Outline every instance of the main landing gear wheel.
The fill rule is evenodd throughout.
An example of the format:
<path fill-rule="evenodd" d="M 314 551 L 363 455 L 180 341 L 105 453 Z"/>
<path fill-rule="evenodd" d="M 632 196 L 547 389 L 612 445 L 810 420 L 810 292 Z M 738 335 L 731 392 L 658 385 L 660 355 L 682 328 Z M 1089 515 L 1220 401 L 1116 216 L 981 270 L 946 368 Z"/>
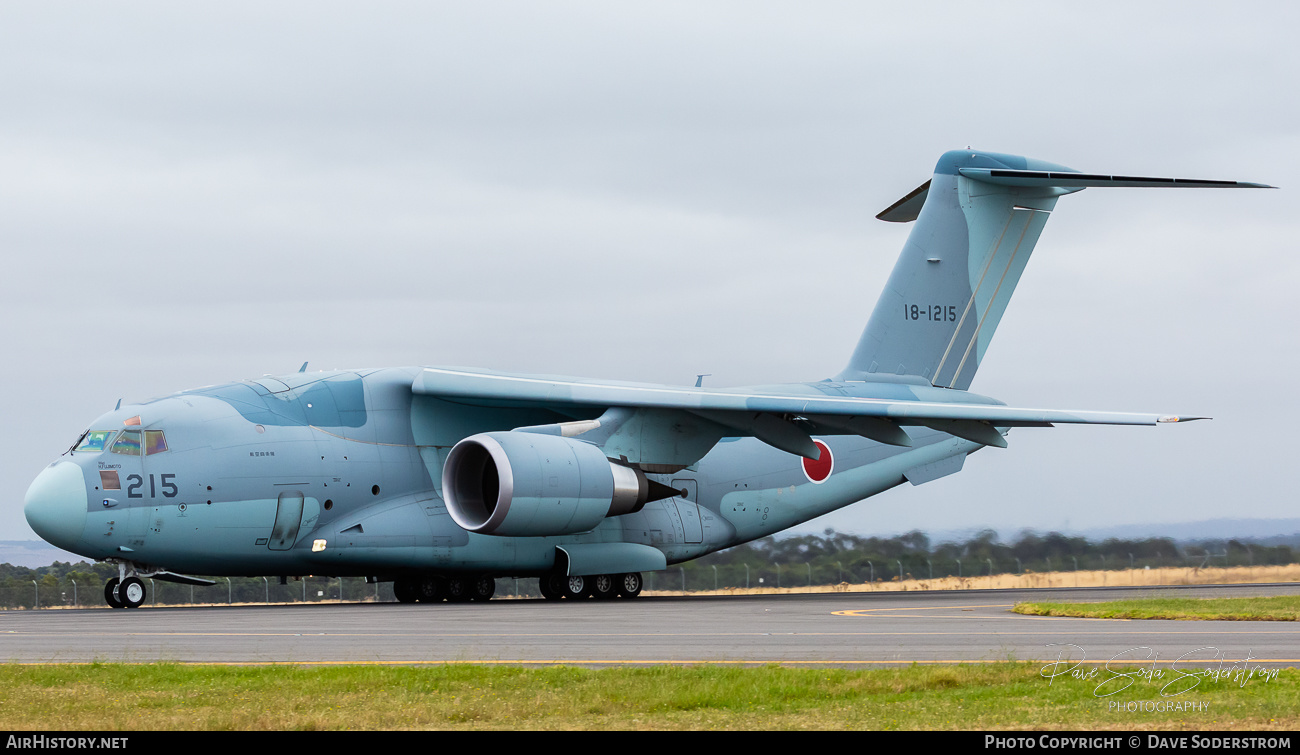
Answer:
<path fill-rule="evenodd" d="M 641 592 L 642 586 L 642 578 L 640 573 L 626 573 L 618 576 L 618 594 L 624 598 L 634 598 Z"/>
<path fill-rule="evenodd" d="M 115 577 L 107 581 L 104 590 L 104 594 L 105 600 L 109 606 L 115 609 L 119 609 L 125 606 L 118 597 L 119 578 Z"/>
<path fill-rule="evenodd" d="M 445 581 L 446 593 L 446 597 L 449 602 L 457 603 L 466 602 L 471 599 L 471 584 L 469 580 L 462 577 L 450 577 Z"/>
<path fill-rule="evenodd" d="M 491 599 L 495 592 L 496 583 L 495 578 L 485 575 L 481 575 L 472 579 L 469 585 L 470 598 L 475 601 L 487 601 Z"/>
<path fill-rule="evenodd" d="M 137 608 L 144 603 L 146 595 L 146 589 L 141 580 L 136 577 L 128 577 L 119 584 L 117 590 L 117 595 L 124 608 Z"/>
<path fill-rule="evenodd" d="M 441 578 L 435 577 L 430 577 L 420 581 L 416 584 L 415 591 L 418 600 L 423 603 L 440 602 L 446 597 L 447 590 Z"/>
<path fill-rule="evenodd" d="M 560 590 L 560 584 L 564 577 L 553 575 L 546 575 L 538 578 L 538 585 L 540 593 L 544 599 L 553 601 L 561 599 L 563 597 Z"/>
<path fill-rule="evenodd" d="M 570 576 L 562 578 L 560 593 L 564 598 L 573 599 L 577 599 L 586 597 L 586 579 L 581 576 Z"/>
<path fill-rule="evenodd" d="M 597 575 L 589 578 L 589 594 L 596 599 L 611 599 L 618 596 L 617 583 L 614 575 L 603 574 L 605 575 Z"/>
<path fill-rule="evenodd" d="M 393 584 L 393 590 L 396 600 L 400 603 L 414 603 L 418 599 L 416 589 L 416 584 L 408 579 L 396 579 Z"/>

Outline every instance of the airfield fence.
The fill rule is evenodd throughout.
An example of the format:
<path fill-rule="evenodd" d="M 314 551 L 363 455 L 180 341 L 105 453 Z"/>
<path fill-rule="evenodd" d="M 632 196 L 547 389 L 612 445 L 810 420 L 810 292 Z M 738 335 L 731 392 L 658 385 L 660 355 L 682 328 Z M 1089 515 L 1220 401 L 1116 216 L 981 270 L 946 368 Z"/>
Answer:
<path fill-rule="evenodd" d="M 822 535 L 762 539 L 645 576 L 646 591 L 695 592 L 810 588 L 843 585 L 921 589 L 950 589 L 985 584 L 999 586 L 1069 585 L 1091 574 L 1088 584 L 1151 584 L 1150 579 L 1183 580 L 1194 571 L 1202 581 L 1210 569 L 1253 581 L 1252 570 L 1298 563 L 1293 547 L 1234 540 L 1180 544 L 1166 537 L 1137 540 L 1112 539 L 1097 543 L 1053 533 L 1044 536 L 1024 532 L 1015 543 L 1003 544 L 991 530 L 962 543 L 943 543 L 932 547 L 924 533 L 916 532 L 893 538 L 866 538 L 828 531 Z M 213 586 L 191 586 L 153 580 L 148 584 L 148 605 L 393 601 L 392 583 L 368 583 L 362 578 L 305 577 L 280 584 L 278 577 L 216 577 Z M 35 569 L 0 564 L 0 608 L 104 607 L 103 584 L 118 573 L 114 565 L 59 562 Z M 500 578 L 496 594 L 501 597 L 539 597 L 535 579 Z M 1014 574 L 1019 580 L 988 581 Z M 1130 576 L 1106 576 L 1120 571 Z"/>

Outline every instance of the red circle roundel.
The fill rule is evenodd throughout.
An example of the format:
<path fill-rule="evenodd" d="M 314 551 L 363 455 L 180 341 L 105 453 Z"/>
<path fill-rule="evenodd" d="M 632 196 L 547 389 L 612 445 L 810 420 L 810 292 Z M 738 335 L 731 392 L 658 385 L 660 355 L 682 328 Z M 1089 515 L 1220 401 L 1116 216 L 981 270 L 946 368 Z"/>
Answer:
<path fill-rule="evenodd" d="M 820 440 L 813 440 L 814 444 L 818 447 L 820 454 L 819 458 L 815 460 L 804 458 L 802 462 L 803 469 L 810 482 L 821 484 L 832 474 L 834 463 L 833 456 L 828 446 Z"/>

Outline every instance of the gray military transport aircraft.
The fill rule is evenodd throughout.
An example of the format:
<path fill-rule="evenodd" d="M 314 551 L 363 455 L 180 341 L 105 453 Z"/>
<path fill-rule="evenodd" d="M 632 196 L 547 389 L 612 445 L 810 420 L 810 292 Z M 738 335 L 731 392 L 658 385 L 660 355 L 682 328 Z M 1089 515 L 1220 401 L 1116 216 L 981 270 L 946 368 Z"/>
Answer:
<path fill-rule="evenodd" d="M 146 598 L 142 577 L 211 585 L 184 573 L 220 576 L 360 576 L 393 583 L 399 601 L 488 600 L 497 576 L 536 576 L 546 599 L 636 597 L 644 573 L 768 535 L 905 483 L 917 485 L 960 471 L 967 455 L 986 446 L 1006 447 L 1007 429 L 1064 423 L 1138 425 L 1186 421 L 1194 417 L 1016 408 L 967 391 L 1057 198 L 1088 187 L 1268 187 L 1252 183 L 1088 174 L 1029 158 L 966 150 L 943 154 L 931 179 L 877 216 L 883 221 L 916 223 L 848 365 L 835 377 L 808 383 L 715 389 L 431 367 L 306 372 L 202 388 L 118 408 L 96 419 L 67 452 L 40 473 L 26 494 L 25 517 L 38 535 L 61 549 L 118 565 L 119 575 L 105 586 L 105 600 L 115 608 L 138 608 Z"/>

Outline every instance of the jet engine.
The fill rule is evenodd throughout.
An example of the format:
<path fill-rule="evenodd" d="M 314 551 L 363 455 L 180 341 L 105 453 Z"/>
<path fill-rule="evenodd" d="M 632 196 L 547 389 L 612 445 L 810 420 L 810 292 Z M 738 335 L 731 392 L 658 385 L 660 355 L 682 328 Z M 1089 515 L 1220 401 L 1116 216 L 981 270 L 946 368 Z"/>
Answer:
<path fill-rule="evenodd" d="M 642 471 L 611 462 L 597 445 L 560 436 L 511 431 L 482 433 L 463 439 L 454 446 L 444 464 L 442 476 L 443 492 L 449 513 L 459 526 L 471 532 L 503 536 L 557 536 L 591 531 L 606 517 L 638 512 L 647 502 L 677 495 L 677 490 L 647 479 Z"/>

